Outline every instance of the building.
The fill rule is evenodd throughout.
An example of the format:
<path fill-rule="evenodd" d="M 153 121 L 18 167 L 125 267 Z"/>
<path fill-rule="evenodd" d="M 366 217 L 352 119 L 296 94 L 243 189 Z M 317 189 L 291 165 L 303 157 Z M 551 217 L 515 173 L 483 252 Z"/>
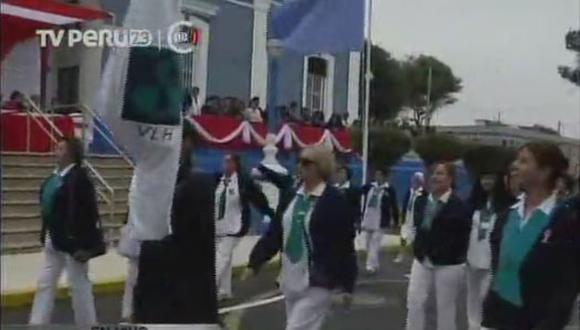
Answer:
<path fill-rule="evenodd" d="M 247 102 L 256 95 L 260 98 L 261 106 L 265 108 L 268 95 L 268 57 L 266 48 L 268 35 L 269 14 L 273 6 L 279 6 L 280 2 L 269 0 L 183 0 L 183 19 L 192 22 L 199 39 L 194 52 L 184 56 L 184 74 L 186 85 L 199 87 L 202 101 L 209 96 L 234 97 Z M 359 84 L 361 64 L 361 55 L 358 51 L 340 54 L 314 54 L 305 57 L 285 52 L 280 61 L 278 100 L 279 105 L 286 105 L 293 102 L 313 110 L 321 110 L 328 119 L 332 113 L 349 113 L 350 121 L 359 117 Z M 79 46 L 72 48 L 61 47 L 50 52 L 45 103 L 72 104 L 77 103 L 92 104 L 100 79 L 100 74 L 105 62 L 107 51 Z M 96 6 L 114 14 L 114 25 L 121 25 L 128 8 L 129 1 L 109 0 L 75 0 L 87 6 Z M 85 28 L 97 28 L 103 22 L 83 24 Z"/>
<path fill-rule="evenodd" d="M 569 158 L 571 171 L 576 174 L 580 174 L 580 140 L 562 136 L 556 131 L 539 125 L 529 126 L 520 126 L 508 125 L 497 121 L 485 120 L 476 120 L 475 125 L 457 126 L 440 126 L 436 128 L 439 133 L 451 134 L 467 141 L 479 144 L 517 148 L 528 142 L 536 140 L 543 140 L 552 142 L 558 144 L 565 155 Z"/>

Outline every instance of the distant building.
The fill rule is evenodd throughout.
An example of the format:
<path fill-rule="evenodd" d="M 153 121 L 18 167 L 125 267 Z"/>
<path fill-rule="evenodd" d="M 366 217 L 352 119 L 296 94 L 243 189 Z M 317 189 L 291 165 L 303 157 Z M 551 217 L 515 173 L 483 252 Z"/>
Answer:
<path fill-rule="evenodd" d="M 485 120 L 476 120 L 475 125 L 455 126 L 438 126 L 436 129 L 438 133 L 450 134 L 467 141 L 479 144 L 517 148 L 528 142 L 536 140 L 543 140 L 552 142 L 558 144 L 564 153 L 570 160 L 570 169 L 572 173 L 580 174 L 580 140 L 561 136 L 557 131 L 540 125 L 528 126 L 522 126 L 508 125 L 497 121 Z"/>

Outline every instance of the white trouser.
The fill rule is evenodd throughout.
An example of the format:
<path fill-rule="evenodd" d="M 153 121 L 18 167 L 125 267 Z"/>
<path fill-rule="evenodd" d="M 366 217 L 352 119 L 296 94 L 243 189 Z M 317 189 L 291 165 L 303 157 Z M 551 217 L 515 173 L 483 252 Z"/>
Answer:
<path fill-rule="evenodd" d="M 366 269 L 369 271 L 375 271 L 379 269 L 380 264 L 380 260 L 379 256 L 383 238 L 384 235 L 383 230 L 380 229 L 371 231 L 364 229 L 366 250 L 367 252 Z"/>
<path fill-rule="evenodd" d="M 434 285 L 437 308 L 437 330 L 457 330 L 456 318 L 457 302 L 458 295 L 464 276 L 464 265 L 442 266 L 425 266 L 415 259 L 412 266 L 408 291 L 407 302 L 408 313 L 407 318 L 407 330 L 425 330 L 426 315 L 425 310 L 427 301 L 429 296 L 430 288 Z"/>
<path fill-rule="evenodd" d="M 232 296 L 231 280 L 232 282 L 232 262 L 234 250 L 239 241 L 238 237 L 223 236 L 225 237 L 216 237 L 216 278 L 218 291 L 218 295 L 228 296 Z"/>
<path fill-rule="evenodd" d="M 91 282 L 88 276 L 88 263 L 82 263 L 75 260 L 68 254 L 55 250 L 47 236 L 44 249 L 45 263 L 41 271 L 37 284 L 37 288 L 31 312 L 29 323 L 33 325 L 49 324 L 51 320 L 59 280 L 62 273 L 65 268 L 72 293 L 72 304 L 74 312 L 75 323 L 78 325 L 91 325 L 96 323 L 96 314 Z"/>
<path fill-rule="evenodd" d="M 285 293 L 286 317 L 287 321 L 286 330 L 317 330 L 321 328 L 324 322 L 327 313 L 331 305 L 331 299 L 332 295 L 331 291 L 323 288 L 314 287 L 310 287 L 301 293 Z"/>
<path fill-rule="evenodd" d="M 489 269 L 480 269 L 467 266 L 466 269 L 467 291 L 467 310 L 469 329 L 472 330 L 479 330 L 481 329 L 483 301 L 488 291 L 491 279 L 491 273 Z"/>
<path fill-rule="evenodd" d="M 127 275 L 124 288 L 124 292 L 122 302 L 122 309 L 121 318 L 128 320 L 132 318 L 133 310 L 133 306 L 134 288 L 136 284 L 137 280 L 138 270 L 138 260 L 132 259 L 128 259 L 127 271 Z"/>

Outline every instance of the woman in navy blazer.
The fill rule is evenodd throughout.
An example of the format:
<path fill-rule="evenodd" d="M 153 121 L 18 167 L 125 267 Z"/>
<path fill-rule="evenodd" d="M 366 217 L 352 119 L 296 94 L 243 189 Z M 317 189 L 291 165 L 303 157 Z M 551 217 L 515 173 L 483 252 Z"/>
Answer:
<path fill-rule="evenodd" d="M 457 300 L 459 291 L 464 275 L 464 268 L 471 226 L 471 221 L 468 210 L 465 204 L 452 190 L 455 178 L 455 168 L 453 164 L 442 162 L 435 164 L 432 168 L 429 190 L 430 194 L 423 194 L 417 198 L 413 207 L 413 221 L 416 234 L 413 244 L 415 259 L 412 266 L 408 294 L 408 307 L 407 330 L 424 330 L 426 318 L 425 310 L 430 288 L 434 286 L 437 305 L 437 330 L 457 330 L 456 320 Z"/>
<path fill-rule="evenodd" d="M 276 185 L 282 192 L 276 214 L 267 232 L 259 241 L 250 255 L 249 268 L 257 273 L 264 264 L 281 251 L 282 267 L 280 278 L 280 286 L 286 297 L 287 329 L 298 330 L 313 330 L 320 329 L 331 302 L 332 290 L 338 289 L 344 292 L 343 302 L 349 305 L 357 273 L 356 257 L 354 249 L 354 230 L 349 213 L 349 207 L 345 197 L 341 192 L 327 182 L 332 173 L 333 161 L 332 152 L 323 147 L 304 149 L 300 159 L 299 170 L 302 183 L 297 190 L 293 188 L 292 181 L 288 176 L 278 174 L 262 166 L 260 169 L 267 179 Z"/>

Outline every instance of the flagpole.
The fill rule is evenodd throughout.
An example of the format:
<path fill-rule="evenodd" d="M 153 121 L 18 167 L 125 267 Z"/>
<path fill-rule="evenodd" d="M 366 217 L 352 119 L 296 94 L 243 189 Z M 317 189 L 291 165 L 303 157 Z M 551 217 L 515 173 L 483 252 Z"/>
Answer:
<path fill-rule="evenodd" d="M 365 92 L 364 105 L 363 128 L 363 157 L 362 182 L 363 184 L 367 183 L 369 154 L 369 120 L 370 98 L 370 94 L 371 70 L 371 49 L 372 44 L 371 39 L 372 5 L 372 0 L 368 0 L 367 13 L 367 32 L 366 45 L 365 68 Z"/>

